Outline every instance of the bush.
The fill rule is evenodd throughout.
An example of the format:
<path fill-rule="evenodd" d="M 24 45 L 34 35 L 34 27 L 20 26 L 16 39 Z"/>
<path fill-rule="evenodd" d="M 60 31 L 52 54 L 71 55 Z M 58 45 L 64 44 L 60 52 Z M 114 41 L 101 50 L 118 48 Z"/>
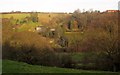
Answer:
<path fill-rule="evenodd" d="M 24 62 L 31 64 L 32 64 L 36 65 L 35 64 L 39 65 L 50 66 L 54 66 L 63 67 L 72 68 L 74 63 L 73 63 L 72 59 L 69 55 L 65 54 L 63 55 L 59 55 L 59 54 L 54 52 L 52 49 L 48 48 L 47 47 L 43 49 L 44 48 L 40 49 L 42 48 L 36 48 L 36 46 L 34 45 L 30 45 L 32 46 L 24 44 L 20 45 L 19 43 L 19 45 L 15 43 L 14 47 L 13 44 L 11 46 L 9 41 L 6 41 L 3 46 L 3 51 L 4 49 L 3 54 L 3 59 L 7 59 L 19 61 Z"/>
<path fill-rule="evenodd" d="M 73 61 L 71 56 L 67 54 L 64 54 L 61 59 L 62 63 L 62 66 L 66 68 L 73 68 L 75 64 Z"/>

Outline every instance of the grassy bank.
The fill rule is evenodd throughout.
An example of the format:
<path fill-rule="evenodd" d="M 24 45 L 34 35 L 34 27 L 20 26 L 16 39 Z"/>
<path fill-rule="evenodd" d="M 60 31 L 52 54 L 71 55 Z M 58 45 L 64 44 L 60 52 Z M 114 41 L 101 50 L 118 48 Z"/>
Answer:
<path fill-rule="evenodd" d="M 118 75 L 120 74 L 111 72 L 99 71 L 94 71 L 82 70 L 68 69 L 64 68 L 50 67 L 44 66 L 32 65 L 21 62 L 19 62 L 8 60 L 3 60 L 3 71 L 2 69 L 3 73 L 88 73 L 86 74 L 91 73 L 92 73 L 96 75 L 97 74 L 105 75 L 103 74 L 108 75 Z"/>

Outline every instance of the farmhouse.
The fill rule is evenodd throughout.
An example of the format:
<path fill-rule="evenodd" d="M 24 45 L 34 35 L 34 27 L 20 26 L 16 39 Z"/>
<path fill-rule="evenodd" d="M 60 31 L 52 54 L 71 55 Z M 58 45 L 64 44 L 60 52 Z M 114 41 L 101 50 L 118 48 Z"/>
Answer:
<path fill-rule="evenodd" d="M 51 29 L 49 30 L 53 32 L 56 30 L 53 28 Z"/>
<path fill-rule="evenodd" d="M 55 29 L 53 28 L 51 28 L 50 31 L 53 36 L 55 35 Z"/>
<path fill-rule="evenodd" d="M 45 32 L 46 28 L 42 25 L 40 26 L 38 26 L 34 29 L 38 32 Z"/>
<path fill-rule="evenodd" d="M 107 10 L 105 11 L 109 13 L 114 12 L 119 12 L 119 10 Z"/>

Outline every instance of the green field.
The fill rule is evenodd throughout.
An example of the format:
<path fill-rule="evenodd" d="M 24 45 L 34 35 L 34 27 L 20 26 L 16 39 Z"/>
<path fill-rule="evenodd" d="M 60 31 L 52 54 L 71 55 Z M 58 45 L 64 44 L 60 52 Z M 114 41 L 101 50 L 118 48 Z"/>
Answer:
<path fill-rule="evenodd" d="M 51 13 L 38 13 L 39 21 L 40 22 L 50 22 L 48 21 L 55 17 L 58 16 L 62 15 L 64 14 Z M 14 13 L 12 14 L 2 14 L 2 18 L 9 18 L 13 17 L 15 19 L 24 19 L 25 17 L 29 17 L 31 15 L 28 13 Z M 66 15 L 65 13 L 64 15 Z"/>
<path fill-rule="evenodd" d="M 48 14 L 50 13 L 38 13 L 38 23 L 35 23 L 31 22 L 25 23 L 19 26 L 18 30 L 16 31 L 27 31 L 25 30 L 30 31 L 34 31 L 34 29 L 36 26 L 43 25 L 47 25 L 49 22 L 51 20 L 55 17 L 59 16 L 62 14 L 52 13 Z M 14 17 L 12 18 L 17 19 L 21 21 L 26 17 L 30 17 L 30 13 L 14 13 L 10 14 L 2 14 L 2 16 L 0 16 L 0 17 L 5 18 L 9 18 Z"/>
<path fill-rule="evenodd" d="M 2 18 L 7 18 L 14 17 L 16 19 L 22 19 L 26 17 L 26 16 L 30 16 L 30 14 L 25 14 L 27 13 L 23 14 L 2 14 Z"/>
<path fill-rule="evenodd" d="M 2 69 L 3 73 L 92 73 L 96 75 L 97 74 L 105 75 L 103 74 L 108 75 L 119 75 L 119 73 L 115 73 L 114 71 L 114 73 L 112 72 L 98 71 L 94 71 L 82 70 L 68 69 L 64 68 L 50 67 L 44 66 L 32 65 L 20 62 L 13 61 L 7 60 L 3 60 L 3 71 Z"/>

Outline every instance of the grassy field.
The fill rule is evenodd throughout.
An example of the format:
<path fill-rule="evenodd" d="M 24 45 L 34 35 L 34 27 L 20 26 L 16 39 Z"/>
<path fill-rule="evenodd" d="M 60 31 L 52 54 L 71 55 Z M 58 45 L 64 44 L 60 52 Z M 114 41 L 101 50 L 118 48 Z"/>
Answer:
<path fill-rule="evenodd" d="M 18 30 L 19 31 L 27 31 L 25 30 L 30 31 L 34 31 L 35 27 L 36 27 L 38 26 L 42 24 L 31 22 L 29 22 L 29 23 L 21 25 Z"/>
<path fill-rule="evenodd" d="M 13 13 L 15 14 L 2 14 L 2 18 L 9 18 L 13 16 L 15 19 L 22 19 L 26 17 L 26 16 L 30 16 L 30 14 L 22 13 L 24 14 L 17 14 Z"/>
<path fill-rule="evenodd" d="M 49 13 L 51 14 L 47 13 L 38 13 L 38 23 L 34 23 L 32 22 L 26 23 L 20 26 L 18 30 L 19 31 L 26 31 L 24 30 L 30 31 L 34 31 L 34 28 L 39 25 L 45 25 L 43 24 L 47 25 L 51 19 L 52 19 L 57 16 L 60 16 L 60 14 L 54 13 Z M 15 19 L 22 20 L 26 17 L 30 17 L 30 14 L 28 13 L 14 13 L 12 14 L 2 14 L 2 16 L 0 17 L 5 18 L 9 18 L 13 17 Z"/>
<path fill-rule="evenodd" d="M 61 14 L 53 13 L 38 13 L 39 22 L 43 22 L 41 23 L 47 22 L 45 23 L 50 22 L 48 21 L 55 17 L 58 16 L 62 15 Z M 30 16 L 30 14 L 28 13 L 14 13 L 12 14 L 2 14 L 2 18 L 9 18 L 13 17 L 15 19 L 23 19 L 28 16 Z"/>
<path fill-rule="evenodd" d="M 25 63 L 13 61 L 7 60 L 3 60 L 3 71 L 2 69 L 3 73 L 92 73 L 96 75 L 97 74 L 105 75 L 103 74 L 108 75 L 119 75 L 119 73 L 115 73 L 114 71 L 114 73 L 112 72 L 98 71 L 94 71 L 82 70 L 68 69 L 64 68 L 50 67 L 45 66 L 31 65 Z"/>

